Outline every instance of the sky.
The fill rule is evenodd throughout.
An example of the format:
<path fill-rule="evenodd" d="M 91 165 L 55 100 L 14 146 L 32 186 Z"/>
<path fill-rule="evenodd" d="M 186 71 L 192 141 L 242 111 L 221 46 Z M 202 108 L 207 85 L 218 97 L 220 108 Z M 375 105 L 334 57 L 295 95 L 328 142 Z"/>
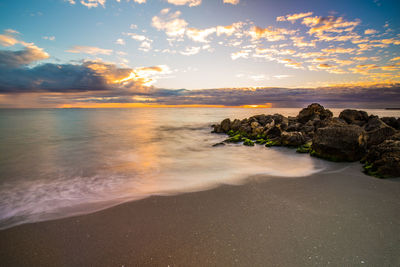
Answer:
<path fill-rule="evenodd" d="M 400 105 L 400 96 L 400 2 L 395 0 L 309 1 L 282 0 L 278 1 L 258 0 L 72 0 L 10 1 L 2 0 L 0 4 L 0 108 L 43 107 L 131 107 L 154 106 L 251 106 L 264 107 L 297 106 L 317 101 L 333 106 L 385 107 Z"/>

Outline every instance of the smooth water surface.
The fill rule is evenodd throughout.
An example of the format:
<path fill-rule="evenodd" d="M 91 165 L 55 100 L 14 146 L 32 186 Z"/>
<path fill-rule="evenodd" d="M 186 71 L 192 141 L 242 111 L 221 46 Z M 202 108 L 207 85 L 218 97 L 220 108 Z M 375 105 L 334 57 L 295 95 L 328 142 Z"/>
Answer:
<path fill-rule="evenodd" d="M 0 110 L 0 229 L 23 223 L 45 220 L 92 212 L 124 202 L 142 198 L 152 195 L 163 195 L 202 190 L 214 187 L 220 184 L 241 184 L 251 175 L 263 174 L 280 177 L 301 177 L 327 169 L 329 163 L 298 153 L 286 148 L 267 148 L 263 146 L 248 147 L 233 144 L 220 147 L 212 147 L 212 145 L 225 139 L 225 135 L 211 134 L 210 125 L 227 117 L 243 119 L 252 115 L 281 113 L 287 116 L 294 116 L 298 114 L 299 109 L 244 109 L 200 108 L 145 108 L 141 109 L 54 109 L 32 110 Z M 380 115 L 396 115 L 399 111 L 377 111 L 371 112 Z"/>

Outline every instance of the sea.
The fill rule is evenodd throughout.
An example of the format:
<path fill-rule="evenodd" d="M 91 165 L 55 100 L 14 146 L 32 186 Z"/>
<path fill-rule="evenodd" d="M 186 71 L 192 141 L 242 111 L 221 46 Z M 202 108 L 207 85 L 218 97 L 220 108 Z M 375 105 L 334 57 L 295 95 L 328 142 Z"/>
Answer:
<path fill-rule="evenodd" d="M 211 125 L 219 122 L 225 118 L 237 118 L 241 119 L 258 114 L 282 114 L 286 116 L 297 116 L 300 108 L 263 108 L 133 108 L 130 109 L 0 109 L 0 229 L 6 229 L 19 224 L 50 220 L 94 212 L 126 202 L 157 195 L 171 195 L 210 189 L 223 184 L 238 185 L 245 183 L 251 177 L 260 175 L 266 179 L 279 179 L 305 177 L 315 173 L 331 171 L 338 167 L 333 163 L 297 153 L 292 149 L 280 147 L 267 148 L 260 145 L 249 147 L 238 144 L 233 144 L 217 147 L 211 146 L 226 139 L 225 135 L 211 133 Z M 365 110 L 370 114 L 399 117 L 400 110 L 378 110 Z M 331 109 L 336 117 L 342 109 Z"/>

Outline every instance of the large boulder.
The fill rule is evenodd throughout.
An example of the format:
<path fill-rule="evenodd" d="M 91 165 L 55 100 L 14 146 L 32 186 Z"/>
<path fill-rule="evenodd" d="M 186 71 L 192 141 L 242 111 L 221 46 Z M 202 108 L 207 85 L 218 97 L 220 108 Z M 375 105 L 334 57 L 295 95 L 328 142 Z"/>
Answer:
<path fill-rule="evenodd" d="M 220 124 L 214 124 L 216 125 L 212 125 L 213 129 L 212 133 L 223 133 L 223 131 Z"/>
<path fill-rule="evenodd" d="M 291 146 L 296 147 L 300 146 L 304 144 L 306 140 L 304 136 L 301 132 L 282 132 L 281 137 L 281 144 L 285 146 Z"/>
<path fill-rule="evenodd" d="M 390 117 L 384 117 L 380 119 L 388 125 L 392 127 L 397 130 L 400 130 L 400 118 Z"/>
<path fill-rule="evenodd" d="M 400 177 L 400 140 L 386 140 L 378 145 L 371 147 L 368 153 L 363 160 L 365 164 L 364 167 L 366 173 L 370 175 L 376 176 L 381 178 L 394 177 Z"/>
<path fill-rule="evenodd" d="M 276 138 L 281 136 L 282 131 L 279 127 L 275 125 L 275 126 L 272 127 L 266 131 L 266 134 L 269 139 L 271 139 Z"/>
<path fill-rule="evenodd" d="M 355 124 L 359 126 L 362 126 L 367 123 L 368 119 L 368 115 L 367 112 L 363 111 L 347 109 L 345 110 L 344 110 L 340 113 L 339 118 L 345 121 L 349 124 Z"/>
<path fill-rule="evenodd" d="M 367 143 L 368 147 L 379 144 L 390 137 L 396 133 L 396 130 L 385 123 L 376 116 L 371 116 L 368 122 L 365 126 L 365 130 L 367 131 L 367 137 L 368 135 Z"/>
<path fill-rule="evenodd" d="M 241 125 L 241 121 L 237 119 L 235 119 L 231 124 L 230 126 L 231 130 L 236 131 L 238 131 Z"/>
<path fill-rule="evenodd" d="M 221 127 L 222 131 L 226 133 L 230 130 L 231 124 L 231 122 L 229 118 L 225 119 L 221 122 Z"/>
<path fill-rule="evenodd" d="M 356 161 L 361 159 L 365 155 L 366 149 L 366 133 L 361 127 L 354 125 L 334 125 L 318 129 L 313 136 L 312 145 L 312 155 L 334 161 Z"/>
<path fill-rule="evenodd" d="M 305 123 L 310 120 L 313 120 L 317 118 L 321 120 L 324 120 L 332 117 L 333 115 L 331 111 L 327 109 L 324 108 L 324 107 L 317 103 L 314 103 L 303 109 L 298 113 L 297 120 L 301 123 Z"/>

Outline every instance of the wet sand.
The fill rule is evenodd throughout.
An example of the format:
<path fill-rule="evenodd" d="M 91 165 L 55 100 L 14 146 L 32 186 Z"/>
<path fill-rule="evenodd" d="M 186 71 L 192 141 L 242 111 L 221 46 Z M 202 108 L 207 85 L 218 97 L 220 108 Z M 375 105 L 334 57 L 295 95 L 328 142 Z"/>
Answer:
<path fill-rule="evenodd" d="M 343 172 L 318 174 L 300 178 L 281 178 L 251 177 L 247 184 L 236 186 L 221 186 L 213 190 L 170 196 L 157 196 L 124 204 L 91 214 L 51 221 L 22 225 L 0 231 L 0 266 L 284 266 L 400 266 L 400 180 L 381 180 L 364 175 L 359 164 L 353 164 Z M 338 164 L 338 168 L 348 165 Z"/>

